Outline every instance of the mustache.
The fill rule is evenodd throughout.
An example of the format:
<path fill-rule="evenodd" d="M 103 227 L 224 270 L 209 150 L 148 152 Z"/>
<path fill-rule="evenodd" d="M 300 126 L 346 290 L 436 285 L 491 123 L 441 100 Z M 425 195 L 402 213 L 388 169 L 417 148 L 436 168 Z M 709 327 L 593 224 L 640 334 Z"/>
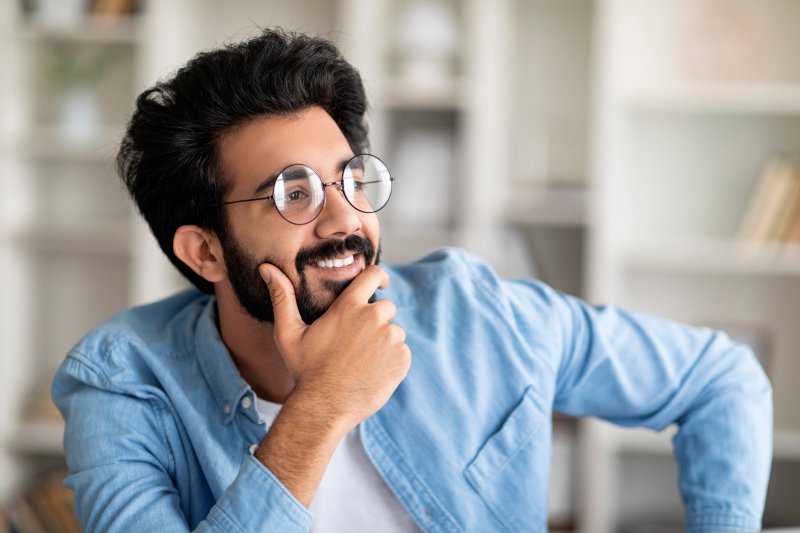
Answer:
<path fill-rule="evenodd" d="M 305 265 L 314 264 L 318 261 L 349 252 L 354 253 L 360 253 L 365 257 L 367 266 L 372 264 L 376 253 L 375 248 L 369 240 L 359 235 L 352 234 L 341 240 L 328 240 L 298 252 L 295 262 L 296 271 L 301 273 Z"/>

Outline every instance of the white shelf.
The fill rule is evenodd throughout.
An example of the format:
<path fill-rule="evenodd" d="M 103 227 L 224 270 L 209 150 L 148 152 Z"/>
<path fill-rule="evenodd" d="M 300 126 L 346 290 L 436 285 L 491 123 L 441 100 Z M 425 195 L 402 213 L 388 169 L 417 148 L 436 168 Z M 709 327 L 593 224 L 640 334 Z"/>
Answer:
<path fill-rule="evenodd" d="M 4 150 L 12 150 L 16 153 L 25 157 L 46 161 L 57 161 L 92 162 L 113 164 L 125 126 L 119 125 L 101 127 L 93 137 L 82 142 L 70 142 L 53 126 L 37 126 L 16 138 L 7 140 L 3 145 Z"/>
<path fill-rule="evenodd" d="M 63 422 L 49 421 L 37 421 L 33 422 L 22 422 L 17 425 L 6 440 L 7 447 L 18 453 L 29 455 L 41 455 L 59 457 L 63 456 L 63 444 L 64 426 Z"/>
<path fill-rule="evenodd" d="M 632 429 L 609 426 L 611 446 L 622 452 L 642 454 L 672 455 L 673 451 L 672 439 L 677 432 L 678 427 L 673 425 L 661 432 L 656 432 L 645 429 L 637 428 Z M 773 447 L 773 459 L 783 461 L 800 461 L 800 431 L 777 429 L 774 434 Z"/>
<path fill-rule="evenodd" d="M 800 84 L 754 83 L 731 83 L 703 84 L 698 83 L 652 88 L 640 88 L 629 91 L 622 101 L 631 109 L 640 112 L 667 113 L 679 112 L 733 114 L 800 114 Z"/>
<path fill-rule="evenodd" d="M 398 110 L 407 110 L 456 111 L 465 108 L 465 96 L 467 85 L 467 80 L 455 78 L 443 78 L 423 79 L 396 77 L 378 84 L 376 98 L 384 108 Z"/>
<path fill-rule="evenodd" d="M 658 454 L 672 454 L 672 439 L 677 432 L 677 426 L 672 425 L 660 432 L 655 432 L 647 429 L 637 428 L 622 428 L 611 426 L 612 445 L 621 451 L 637 453 Z"/>
<path fill-rule="evenodd" d="M 415 228 L 388 226 L 381 229 L 381 241 L 388 244 L 382 254 L 382 260 L 390 264 L 400 264 L 409 262 L 419 259 L 424 255 L 437 249 L 449 246 L 457 246 L 461 245 L 456 231 L 445 228 L 423 228 L 419 227 Z"/>
<path fill-rule="evenodd" d="M 127 44 L 134 45 L 138 43 L 142 35 L 140 20 L 137 16 L 91 16 L 79 23 L 67 25 L 54 25 L 44 24 L 34 21 L 28 22 L 20 31 L 20 36 L 29 40 L 49 42 L 57 44 L 67 43 L 84 44 Z"/>
<path fill-rule="evenodd" d="M 124 219 L 107 219 L 90 222 L 82 220 L 63 221 L 56 223 L 41 223 L 23 224 L 9 230 L 10 237 L 21 245 L 39 252 L 76 254 L 118 257 L 124 258 L 130 256 L 131 252 L 130 237 L 131 229 L 129 221 Z"/>
<path fill-rule="evenodd" d="M 507 204 L 506 215 L 507 220 L 514 224 L 528 226 L 555 226 L 580 227 L 586 225 L 587 215 L 587 205 L 588 193 L 585 187 L 564 187 L 516 186 L 511 188 Z"/>
<path fill-rule="evenodd" d="M 642 242 L 627 246 L 624 255 L 624 265 L 629 271 L 674 272 L 706 274 L 774 275 L 800 275 L 800 244 L 794 245 L 775 243 L 761 243 L 718 239 L 704 239 L 677 241 L 666 241 L 657 239 L 652 242 Z"/>

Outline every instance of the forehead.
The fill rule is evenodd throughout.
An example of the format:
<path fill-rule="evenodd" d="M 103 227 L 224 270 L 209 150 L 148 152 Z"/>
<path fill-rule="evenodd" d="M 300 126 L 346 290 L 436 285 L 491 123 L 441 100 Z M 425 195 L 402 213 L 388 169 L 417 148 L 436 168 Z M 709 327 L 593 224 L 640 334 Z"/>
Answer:
<path fill-rule="evenodd" d="M 335 173 L 337 162 L 352 154 L 346 139 L 335 122 L 321 107 L 311 107 L 296 114 L 281 116 L 264 116 L 249 121 L 222 136 L 218 145 L 221 170 L 227 182 L 230 197 L 252 193 L 265 178 L 294 163 L 301 163 L 309 166 L 321 173 Z"/>

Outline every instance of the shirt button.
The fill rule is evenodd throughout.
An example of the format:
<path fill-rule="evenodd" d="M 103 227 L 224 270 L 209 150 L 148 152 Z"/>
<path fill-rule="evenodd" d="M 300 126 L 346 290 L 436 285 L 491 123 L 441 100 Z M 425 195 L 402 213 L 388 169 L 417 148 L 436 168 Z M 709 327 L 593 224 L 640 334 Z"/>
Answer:
<path fill-rule="evenodd" d="M 245 396 L 242 400 L 241 402 L 241 406 L 245 409 L 249 409 L 250 408 L 252 404 L 252 400 L 249 396 Z"/>
<path fill-rule="evenodd" d="M 224 407 L 224 413 L 226 414 L 230 414 L 231 412 L 231 408 L 230 404 L 225 404 Z"/>
<path fill-rule="evenodd" d="M 252 444 L 249 448 L 249 453 L 252 455 L 254 455 L 258 447 L 258 445 L 256 444 Z"/>

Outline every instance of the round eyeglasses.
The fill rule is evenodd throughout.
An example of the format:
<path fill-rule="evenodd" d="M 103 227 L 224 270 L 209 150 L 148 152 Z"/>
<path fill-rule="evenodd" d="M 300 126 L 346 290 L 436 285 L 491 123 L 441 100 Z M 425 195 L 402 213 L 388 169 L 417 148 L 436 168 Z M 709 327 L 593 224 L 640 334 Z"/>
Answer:
<path fill-rule="evenodd" d="M 357 210 L 364 213 L 373 213 L 379 211 L 388 203 L 394 179 L 390 174 L 385 164 L 376 156 L 369 154 L 359 154 L 346 161 L 343 167 L 340 181 L 326 182 L 310 167 L 300 164 L 294 164 L 285 168 L 273 179 L 267 181 L 264 189 L 268 195 L 251 198 L 223 202 L 214 205 L 224 205 L 262 200 L 271 201 L 285 220 L 296 225 L 308 224 L 318 217 L 324 208 L 326 200 L 325 189 L 330 186 L 336 186 L 343 194 L 350 205 Z"/>

